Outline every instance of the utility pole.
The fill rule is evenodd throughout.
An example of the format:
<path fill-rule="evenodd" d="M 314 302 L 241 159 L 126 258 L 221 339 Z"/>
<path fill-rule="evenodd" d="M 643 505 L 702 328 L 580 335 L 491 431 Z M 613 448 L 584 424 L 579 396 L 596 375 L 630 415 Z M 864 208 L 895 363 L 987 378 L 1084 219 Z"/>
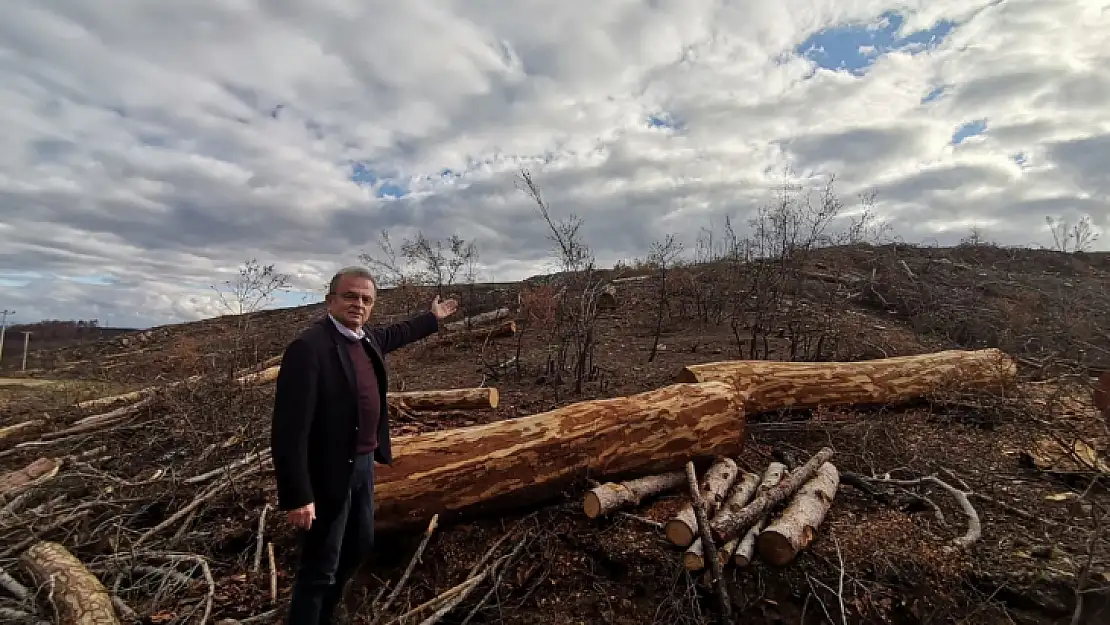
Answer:
<path fill-rule="evenodd" d="M 26 371 L 26 365 L 27 361 L 29 338 L 32 332 L 28 331 L 23 331 L 24 339 L 23 351 L 22 366 L 22 371 Z"/>
<path fill-rule="evenodd" d="M 6 310 L 0 311 L 0 315 L 2 315 L 2 320 L 0 320 L 0 365 L 2 365 L 2 356 L 5 337 L 8 314 L 14 315 L 16 311 L 4 309 Z"/>

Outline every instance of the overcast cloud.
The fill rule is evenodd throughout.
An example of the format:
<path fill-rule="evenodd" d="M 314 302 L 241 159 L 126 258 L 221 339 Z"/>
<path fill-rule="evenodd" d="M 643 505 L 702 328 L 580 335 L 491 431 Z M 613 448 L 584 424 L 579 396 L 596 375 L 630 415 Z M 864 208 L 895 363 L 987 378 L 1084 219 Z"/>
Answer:
<path fill-rule="evenodd" d="M 1105 230 L 1110 210 L 1110 10 L 1103 1 L 864 0 L 503 2 L 499 1 L 198 0 L 180 3 L 15 0 L 0 21 L 0 308 L 16 309 L 16 322 L 48 318 L 98 318 L 104 325 L 143 326 L 201 318 L 222 312 L 211 290 L 250 257 L 294 275 L 297 290 L 284 304 L 319 299 L 318 288 L 336 268 L 356 261 L 384 228 L 397 242 L 421 229 L 431 238 L 458 234 L 479 244 L 485 279 L 515 279 L 543 270 L 548 246 L 544 225 L 513 181 L 521 166 L 532 170 L 557 218 L 573 212 L 585 218 L 585 237 L 603 263 L 645 255 L 651 242 L 673 232 L 691 249 L 698 230 L 731 215 L 740 224 L 757 205 L 770 201 L 789 168 L 795 182 L 813 186 L 835 173 L 843 199 L 876 189 L 878 210 L 904 241 L 956 243 L 974 224 L 999 243 L 1051 245 L 1045 215 L 1074 220 L 1085 214 Z"/>

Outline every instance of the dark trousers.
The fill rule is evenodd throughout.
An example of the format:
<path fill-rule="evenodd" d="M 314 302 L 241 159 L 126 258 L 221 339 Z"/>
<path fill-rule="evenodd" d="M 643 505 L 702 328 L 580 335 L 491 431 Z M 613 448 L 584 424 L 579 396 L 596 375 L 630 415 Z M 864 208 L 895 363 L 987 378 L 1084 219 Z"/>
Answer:
<path fill-rule="evenodd" d="M 320 518 L 320 509 L 310 529 L 301 532 L 300 559 L 294 582 L 287 621 L 287 625 L 327 625 L 332 623 L 334 611 L 341 598 L 345 585 L 361 563 L 369 556 L 374 540 L 373 525 L 374 521 L 373 498 L 374 462 L 372 453 L 356 456 L 346 499 L 338 509 L 324 518 Z"/>

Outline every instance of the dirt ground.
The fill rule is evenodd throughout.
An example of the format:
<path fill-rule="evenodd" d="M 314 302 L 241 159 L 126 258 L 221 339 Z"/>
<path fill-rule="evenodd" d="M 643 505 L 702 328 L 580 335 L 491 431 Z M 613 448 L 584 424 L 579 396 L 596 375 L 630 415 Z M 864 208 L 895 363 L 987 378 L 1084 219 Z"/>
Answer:
<path fill-rule="evenodd" d="M 798 465 L 827 445 L 842 478 L 832 506 L 811 543 L 789 565 L 724 569 L 736 623 L 1068 623 L 1083 596 L 1082 623 L 1110 623 L 1110 556 L 1105 509 L 1110 499 L 1097 477 L 1108 437 L 1106 424 L 1090 402 L 1089 375 L 1105 365 L 1098 339 L 1110 309 L 1101 308 L 1106 264 L 994 250 L 837 249 L 811 260 L 805 298 L 786 303 L 806 313 L 745 342 L 728 322 L 716 324 L 697 312 L 699 296 L 674 277 L 656 357 L 650 361 L 659 297 L 651 280 L 623 282 L 615 309 L 601 314 L 592 371 L 581 394 L 551 385 L 552 338 L 518 309 L 519 335 L 482 344 L 416 344 L 390 356 L 394 391 L 495 385 L 501 405 L 486 411 L 397 415 L 394 436 L 521 417 L 579 401 L 637 393 L 671 384 L 684 365 L 751 356 L 788 360 L 803 335 L 824 337 L 814 360 L 856 360 L 957 348 L 1000 347 L 1019 360 L 1024 382 L 1005 397 L 974 396 L 902 406 L 750 415 L 739 464 L 759 473 L 774 459 Z M 268 446 L 271 387 L 229 386 L 226 377 L 279 354 L 286 341 L 323 311 L 316 306 L 260 314 L 245 332 L 234 317 L 169 327 L 40 356 L 44 376 L 67 384 L 0 387 L 0 428 L 37 421 L 0 439 L 0 472 L 18 470 L 39 457 L 70 457 L 63 469 L 11 514 L 1 512 L 0 567 L 29 584 L 15 557 L 36 539 L 61 541 L 147 623 L 198 622 L 210 590 L 196 566 L 183 563 L 169 576 L 157 553 L 202 554 L 213 576 L 209 621 L 280 622 L 267 616 L 285 606 L 295 562 L 294 536 L 284 519 L 270 509 L 262 536 L 273 541 L 277 602 L 271 601 L 267 556 L 254 571 L 261 510 L 276 501 L 269 471 L 239 477 L 189 512 L 187 506 L 218 481 L 194 479 Z M 589 520 L 582 511 L 586 479 L 542 505 L 438 527 L 389 612 L 392 618 L 460 583 L 495 541 L 508 535 L 499 554 L 521 545 L 471 623 L 698 623 L 716 614 L 714 588 L 701 573 L 684 570 L 681 549 L 667 542 L 660 527 L 688 498 L 677 490 L 603 520 Z M 368 623 L 379 591 L 389 593 L 422 540 L 420 530 L 380 535 L 375 557 L 348 593 L 350 622 Z M 60 435 L 83 418 L 115 408 L 81 409 L 74 402 L 200 374 L 208 378 L 166 392 L 109 429 Z M 969 518 L 954 495 L 938 486 L 858 487 L 851 477 L 909 479 L 933 476 L 968 494 L 982 533 L 968 550 L 953 542 L 968 530 Z M 118 561 L 138 540 L 149 553 L 145 578 Z M 491 586 L 486 582 L 440 622 L 460 623 Z M 486 295 L 474 310 L 516 304 L 516 291 Z M 394 320 L 413 307 L 384 296 L 379 314 Z M 1084 353 L 1085 373 L 1060 377 L 1061 362 L 1074 365 Z M 1094 449 L 1093 456 L 1059 451 L 1079 440 Z M 1064 313 L 1054 298 L 1067 291 L 1072 308 Z M 239 336 L 240 351 L 229 357 L 229 342 Z"/>

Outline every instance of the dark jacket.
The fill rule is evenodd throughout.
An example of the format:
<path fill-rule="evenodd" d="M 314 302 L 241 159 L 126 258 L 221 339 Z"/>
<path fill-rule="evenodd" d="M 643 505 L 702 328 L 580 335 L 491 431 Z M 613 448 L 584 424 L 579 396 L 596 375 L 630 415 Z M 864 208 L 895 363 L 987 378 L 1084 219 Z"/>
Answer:
<path fill-rule="evenodd" d="M 271 433 L 271 448 L 276 477 L 279 510 L 290 510 L 315 501 L 317 517 L 321 517 L 344 500 L 354 459 L 358 422 L 358 400 L 353 368 L 343 336 L 326 315 L 291 342 L 284 352 L 276 384 Z M 376 370 L 382 407 L 375 458 L 379 463 L 392 464 L 387 401 L 388 369 L 383 355 L 439 331 L 438 319 L 429 311 L 399 323 L 381 328 L 366 328 L 366 337 L 362 342 Z"/>

